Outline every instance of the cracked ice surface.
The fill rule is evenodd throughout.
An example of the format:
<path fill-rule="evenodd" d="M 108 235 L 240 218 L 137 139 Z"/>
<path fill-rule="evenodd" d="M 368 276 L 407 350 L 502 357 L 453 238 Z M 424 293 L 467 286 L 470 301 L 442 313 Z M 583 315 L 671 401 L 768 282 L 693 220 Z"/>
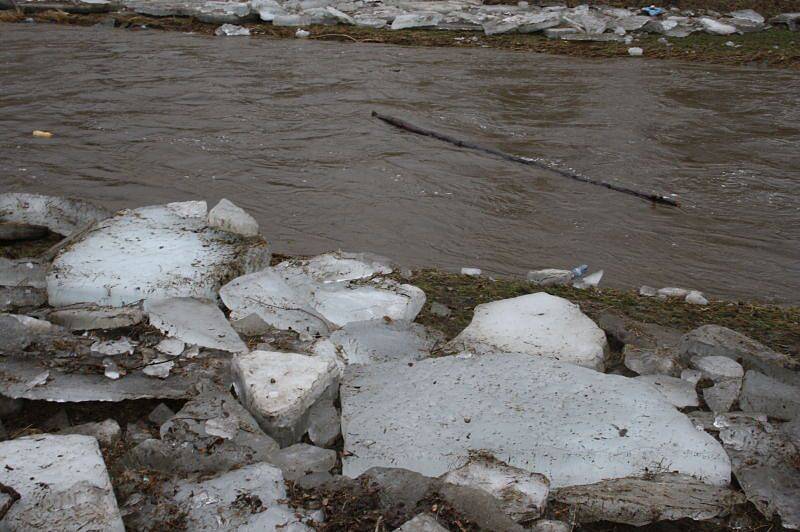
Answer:
<path fill-rule="evenodd" d="M 424 305 L 425 293 L 417 287 L 382 278 L 368 279 L 374 275 L 390 273 L 392 269 L 380 259 L 367 255 L 333 253 L 318 256 L 306 261 L 288 261 L 271 268 L 234 279 L 220 290 L 221 299 L 231 311 L 231 320 L 241 320 L 255 313 L 268 324 L 279 329 L 327 335 L 337 327 L 348 323 L 388 317 L 392 320 L 413 320 Z"/>
<path fill-rule="evenodd" d="M 82 239 L 69 246 L 56 259 L 47 277 L 48 300 L 52 306 L 64 306 L 79 303 L 90 303 L 116 307 L 154 297 L 194 297 L 216 299 L 217 291 L 223 280 L 268 263 L 269 257 L 266 247 L 245 245 L 239 236 L 207 228 L 207 207 L 205 201 L 189 201 L 122 211 L 102 222 Z"/>
<path fill-rule="evenodd" d="M 3 520 L 2 530 L 52 530 L 71 531 L 86 530 L 87 525 L 93 530 L 124 531 L 124 526 L 119 513 L 111 482 L 96 439 L 90 436 L 45 434 L 20 438 L 0 443 L 0 466 L 3 470 L 2 481 L 19 492 L 22 498 L 12 506 Z"/>
<path fill-rule="evenodd" d="M 731 463 L 722 446 L 711 436 L 696 429 L 688 417 L 676 410 L 657 390 L 636 380 L 602 373 L 572 364 L 521 354 L 499 353 L 474 356 L 462 355 L 422 360 L 410 367 L 406 362 L 348 366 L 341 390 L 342 426 L 345 453 L 343 474 L 354 478 L 371 467 L 403 467 L 433 478 L 456 468 L 475 450 L 484 450 L 511 465 L 547 476 L 553 487 L 588 484 L 608 479 L 639 476 L 648 471 L 666 470 L 690 475 L 707 483 L 722 486 L 730 483 Z"/>

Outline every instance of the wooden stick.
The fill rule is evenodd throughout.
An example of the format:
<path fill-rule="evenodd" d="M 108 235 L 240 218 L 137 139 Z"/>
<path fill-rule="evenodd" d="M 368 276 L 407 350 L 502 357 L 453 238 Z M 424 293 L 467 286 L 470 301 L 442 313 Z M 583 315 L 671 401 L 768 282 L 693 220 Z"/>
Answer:
<path fill-rule="evenodd" d="M 86 234 L 96 226 L 98 221 L 92 221 L 85 225 L 57 243 L 40 255 L 40 259 L 47 262 L 52 261 L 61 249 L 74 242 Z"/>
<path fill-rule="evenodd" d="M 403 120 L 373 111 L 371 115 L 393 126 L 419 135 L 431 137 L 457 146 L 486 153 L 514 162 L 547 170 L 578 181 L 604 187 L 611 190 L 628 194 L 656 203 L 672 206 L 678 206 L 677 200 L 671 197 L 654 193 L 647 193 L 605 181 L 598 181 L 571 171 L 559 168 L 550 163 L 541 160 L 513 155 L 505 152 L 466 141 L 454 138 L 447 135 L 413 125 Z"/>

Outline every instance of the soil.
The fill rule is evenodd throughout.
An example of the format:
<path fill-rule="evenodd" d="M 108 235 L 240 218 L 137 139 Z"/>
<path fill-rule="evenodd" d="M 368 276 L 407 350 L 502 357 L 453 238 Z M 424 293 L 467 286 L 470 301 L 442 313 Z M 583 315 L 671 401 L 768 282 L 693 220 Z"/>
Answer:
<path fill-rule="evenodd" d="M 29 257 L 35 257 L 40 255 L 62 240 L 63 236 L 51 232 L 45 238 L 21 241 L 0 241 L 0 257 L 10 259 L 17 259 Z"/>
<path fill-rule="evenodd" d="M 471 522 L 435 493 L 418 504 L 416 508 L 391 507 L 387 508 L 381 504 L 381 490 L 365 481 L 354 489 L 349 487 L 334 489 L 299 489 L 290 484 L 288 489 L 290 505 L 312 511 L 323 509 L 326 516 L 326 522 L 314 524 L 314 529 L 323 532 L 382 532 L 395 529 L 406 521 L 406 516 L 427 513 L 435 517 L 440 525 L 453 532 L 471 532 L 481 530 L 475 523 Z M 688 519 L 674 521 L 664 521 L 638 527 L 616 523 L 604 522 L 585 524 L 574 524 L 574 532 L 722 532 L 737 530 L 741 532 L 772 531 L 776 532 L 784 529 L 777 523 L 769 521 L 759 514 L 753 505 L 748 503 L 734 508 L 730 517 L 724 519 L 699 522 Z M 556 504 L 549 504 L 546 518 L 570 522 L 570 511 L 568 507 Z"/>
<path fill-rule="evenodd" d="M 450 505 L 434 494 L 423 500 L 413 509 L 401 507 L 386 508 L 381 503 L 381 490 L 364 479 L 355 489 L 348 488 L 330 489 L 313 489 L 305 490 L 289 485 L 290 503 L 293 507 L 324 511 L 326 518 L 324 523 L 315 524 L 315 529 L 322 532 L 379 532 L 396 529 L 408 519 L 408 515 L 415 515 L 421 513 L 428 513 L 435 517 L 439 524 L 449 530 L 458 532 L 479 531 L 479 527 L 462 516 Z"/>
<path fill-rule="evenodd" d="M 413 30 L 396 31 L 339 25 L 335 26 L 311 26 L 306 28 L 310 33 L 309 39 L 340 41 L 344 43 L 377 43 L 416 46 L 474 48 L 478 47 L 527 52 L 547 53 L 592 58 L 627 57 L 630 45 L 613 42 L 585 42 L 550 40 L 539 34 L 516 34 L 488 36 L 475 31 Z M 643 48 L 645 58 L 678 60 L 735 65 L 757 65 L 783 68 L 800 69 L 800 33 L 780 28 L 767 31 L 728 36 L 716 36 L 698 33 L 682 39 L 668 39 L 668 45 L 658 42 L 660 36 L 647 34 L 638 37 L 633 45 Z M 0 22 L 21 22 L 32 19 L 38 23 L 54 23 L 89 26 L 114 18 L 116 26 L 133 30 L 145 28 L 189 32 L 212 35 L 218 26 L 183 17 L 151 17 L 128 13 L 114 13 L 70 14 L 59 11 L 47 11 L 29 14 L 9 10 L 0 12 Z M 738 0 L 699 0 L 694 2 L 679 2 L 682 7 L 698 5 L 713 5 L 724 11 L 735 8 L 763 6 L 762 13 L 766 15 L 778 12 L 796 10 L 795 0 L 750 1 Z M 297 28 L 277 27 L 263 23 L 246 23 L 253 37 L 280 38 L 293 38 Z M 727 41 L 733 42 L 736 46 L 726 46 Z"/>

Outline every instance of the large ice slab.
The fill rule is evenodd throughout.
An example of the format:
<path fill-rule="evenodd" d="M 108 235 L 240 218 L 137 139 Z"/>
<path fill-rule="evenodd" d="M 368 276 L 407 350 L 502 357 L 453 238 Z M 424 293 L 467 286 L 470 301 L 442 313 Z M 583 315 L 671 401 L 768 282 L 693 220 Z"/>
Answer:
<path fill-rule="evenodd" d="M 235 353 L 247 351 L 247 347 L 231 326 L 218 306 L 211 301 L 192 298 L 172 298 L 161 300 L 147 300 L 144 305 L 144 310 L 148 315 L 150 324 L 156 327 L 169 336 L 180 340 L 188 344 L 211 348 Z"/>
<path fill-rule="evenodd" d="M 0 443 L 0 466 L 2 482 L 19 492 L 21 498 L 12 506 L 0 524 L 1 530 L 57 530 L 66 532 L 91 530 L 120 531 L 125 530 L 117 505 L 110 479 L 96 439 L 90 436 L 76 435 L 55 435 L 45 434 L 16 439 Z"/>
<path fill-rule="evenodd" d="M 19 193 L 5 193 L 0 195 L 0 222 L 11 222 L 46 227 L 56 233 L 67 236 L 93 222 L 102 220 L 108 217 L 110 213 L 87 202 L 81 200 L 35 194 Z"/>
<path fill-rule="evenodd" d="M 607 345 L 605 333 L 574 304 L 564 299 L 542 292 L 478 305 L 470 325 L 450 343 L 452 350 L 465 349 L 479 353 L 492 352 L 520 353 L 563 361 L 603 371 Z"/>
<path fill-rule="evenodd" d="M 81 239 L 67 246 L 55 260 L 47 278 L 47 287 L 51 306 L 64 306 L 79 303 L 93 303 L 106 306 L 120 306 L 154 297 L 195 297 L 216 299 L 217 290 L 226 280 L 268 264 L 269 256 L 265 243 L 254 243 L 237 235 L 208 228 L 206 202 L 191 201 L 122 211 L 104 221 Z"/>
<path fill-rule="evenodd" d="M 453 469 L 473 451 L 484 450 L 512 465 L 548 476 L 553 487 L 588 484 L 608 479 L 637 476 L 659 468 L 690 475 L 710 484 L 725 485 L 730 481 L 731 462 L 718 442 L 708 434 L 698 431 L 687 417 L 679 412 L 649 385 L 620 376 L 608 375 L 567 363 L 521 354 L 504 353 L 470 357 L 463 355 L 424 360 L 414 364 L 394 363 L 348 367 L 341 392 L 343 438 L 345 442 L 344 474 L 353 478 L 373 466 L 403 467 L 433 477 Z"/>

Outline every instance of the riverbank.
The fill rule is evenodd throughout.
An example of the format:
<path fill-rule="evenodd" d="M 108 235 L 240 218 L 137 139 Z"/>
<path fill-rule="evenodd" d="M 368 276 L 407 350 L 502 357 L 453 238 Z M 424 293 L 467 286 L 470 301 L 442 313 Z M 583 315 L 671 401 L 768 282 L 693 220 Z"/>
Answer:
<path fill-rule="evenodd" d="M 205 201 L 187 201 L 112 212 L 79 199 L 11 193 L 0 195 L 0 304 L 0 467 L 7 472 L 0 485 L 0 522 L 10 530 L 27 530 L 33 522 L 68 531 L 88 513 L 103 530 L 198 530 L 211 527 L 337 531 L 407 529 L 424 520 L 435 530 L 607 530 L 673 521 L 682 530 L 742 530 L 778 525 L 800 529 L 792 494 L 798 479 L 799 314 L 798 309 L 690 298 L 682 289 L 643 290 L 644 294 L 598 288 L 602 275 L 584 271 L 540 270 L 523 279 L 491 279 L 474 270 L 459 274 L 405 268 L 375 254 L 336 251 L 306 258 L 273 254 L 255 218 L 224 198 L 211 210 Z"/>
<path fill-rule="evenodd" d="M 628 57 L 630 46 L 642 47 L 644 59 L 661 59 L 732 65 L 765 66 L 779 68 L 800 69 L 800 33 L 777 28 L 766 31 L 721 36 L 697 33 L 681 38 L 670 38 L 655 34 L 640 34 L 633 43 L 550 40 L 540 33 L 487 35 L 473 31 L 461 31 L 408 29 L 400 31 L 341 25 L 311 25 L 304 28 L 309 32 L 309 39 L 341 42 L 345 44 L 365 44 L 376 43 L 427 47 L 488 48 L 589 58 Z M 0 12 L 0 22 L 19 23 L 30 22 L 90 26 L 102 23 L 131 30 L 151 29 L 213 35 L 219 24 L 205 23 L 190 17 L 154 17 L 127 12 L 109 13 L 72 14 L 61 11 L 40 11 L 29 14 L 8 10 Z M 242 23 L 250 30 L 251 38 L 294 38 L 297 28 L 276 26 L 268 23 Z"/>
<path fill-rule="evenodd" d="M 395 275 L 396 281 L 409 282 L 419 287 L 429 296 L 416 321 L 442 332 L 447 340 L 452 339 L 470 323 L 476 305 L 542 291 L 568 300 L 580 306 L 582 311 L 596 321 L 605 313 L 614 312 L 643 321 L 685 332 L 709 324 L 716 324 L 742 332 L 775 350 L 789 354 L 800 362 L 800 307 L 791 305 L 776 305 L 753 301 L 734 301 L 712 300 L 706 305 L 691 304 L 679 299 L 640 296 L 636 287 L 625 290 L 606 288 L 579 289 L 571 286 L 538 286 L 524 279 L 464 275 L 433 269 L 418 269 L 403 277 Z M 60 241 L 59 235 L 50 234 L 44 238 L 30 241 L 0 242 L 0 258 L 15 260 L 39 256 Z M 445 317 L 431 310 L 434 302 L 446 306 L 450 311 Z M 277 254 L 272 259 L 272 264 L 304 258 Z"/>

